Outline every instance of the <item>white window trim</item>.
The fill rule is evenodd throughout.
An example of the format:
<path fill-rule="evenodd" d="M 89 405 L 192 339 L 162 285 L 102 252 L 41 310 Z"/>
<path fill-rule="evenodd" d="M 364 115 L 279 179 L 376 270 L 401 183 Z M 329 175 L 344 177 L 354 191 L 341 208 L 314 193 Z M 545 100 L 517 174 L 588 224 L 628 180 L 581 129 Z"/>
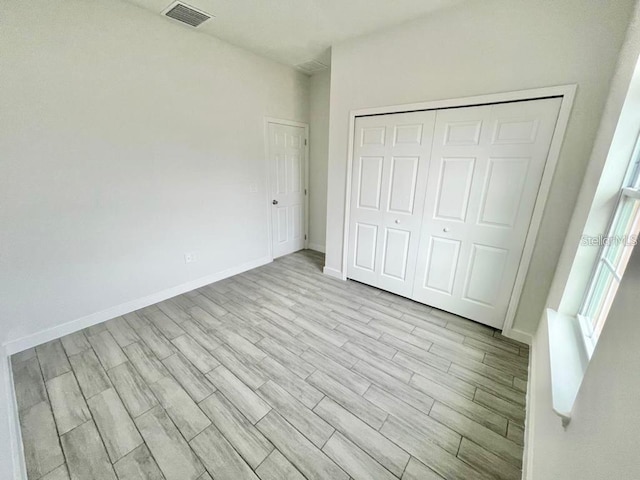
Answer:
<path fill-rule="evenodd" d="M 546 316 L 548 328 L 551 377 L 552 403 L 554 412 L 560 416 L 564 427 L 569 424 L 574 403 L 590 360 L 594 352 L 598 339 L 597 333 L 603 326 L 594 324 L 593 320 L 578 313 L 574 316 L 564 314 L 551 309 L 546 309 Z M 606 230 L 607 235 L 611 235 L 617 219 L 622 201 L 625 197 L 640 199 L 640 137 L 638 137 L 623 181 L 620 186 L 619 193 L 615 206 L 611 213 L 609 223 Z M 581 313 L 591 299 L 594 289 L 594 282 L 601 264 L 607 267 L 619 284 L 621 276 L 614 265 L 603 257 L 604 247 L 601 247 L 591 271 L 591 277 L 585 291 L 585 296 L 579 308 Z M 606 295 L 611 294 L 610 289 Z"/>

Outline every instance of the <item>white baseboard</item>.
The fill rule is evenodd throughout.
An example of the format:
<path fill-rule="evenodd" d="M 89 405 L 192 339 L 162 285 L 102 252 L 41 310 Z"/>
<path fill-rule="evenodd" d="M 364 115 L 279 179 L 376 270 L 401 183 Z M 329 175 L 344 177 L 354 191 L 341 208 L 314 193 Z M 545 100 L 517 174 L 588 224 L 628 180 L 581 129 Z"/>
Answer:
<path fill-rule="evenodd" d="M 326 250 L 324 245 L 317 244 L 313 243 L 309 243 L 308 245 L 308 249 L 323 253 L 326 253 Z"/>
<path fill-rule="evenodd" d="M 534 337 L 529 337 L 531 338 L 529 358 L 529 373 L 527 383 L 526 408 L 525 427 L 524 450 L 522 480 L 533 480 L 533 442 L 535 426 L 535 412 L 532 407 L 535 405 L 536 365 L 535 360 L 537 353 L 537 349 L 536 342 Z"/>
<path fill-rule="evenodd" d="M 531 346 L 532 342 L 532 335 L 517 329 L 509 328 L 505 328 L 502 332 L 503 335 L 511 339 L 525 344 Z"/>
<path fill-rule="evenodd" d="M 324 274 L 341 280 L 345 280 L 345 279 L 341 271 L 330 267 L 325 266 L 323 269 Z"/>
<path fill-rule="evenodd" d="M 13 374 L 10 359 L 6 352 L 6 348 L 0 347 L 0 367 L 2 370 L 0 377 L 4 383 L 7 412 L 8 431 L 7 434 L 10 445 L 10 451 L 0 453 L 0 454 L 5 455 L 10 464 L 9 468 L 12 472 L 12 478 L 15 480 L 27 480 L 26 467 L 23 449 L 16 397 L 14 393 L 15 389 L 13 381 Z"/>
<path fill-rule="evenodd" d="M 232 276 L 272 262 L 272 257 L 263 257 L 256 260 L 219 272 L 140 298 L 64 323 L 9 342 L 5 343 L 6 355 L 10 355 L 75 332 L 85 328 L 162 301 Z"/>

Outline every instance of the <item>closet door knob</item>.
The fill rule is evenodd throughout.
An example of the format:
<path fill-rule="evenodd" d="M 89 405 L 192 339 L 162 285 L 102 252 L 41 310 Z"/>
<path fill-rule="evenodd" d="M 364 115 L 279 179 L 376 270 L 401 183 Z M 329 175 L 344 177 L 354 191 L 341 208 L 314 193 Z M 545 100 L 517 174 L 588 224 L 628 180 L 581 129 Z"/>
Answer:
<path fill-rule="evenodd" d="M 447 233 L 448 231 L 449 233 L 449 228 L 445 227 L 444 229 L 443 227 L 443 232 Z"/>
<path fill-rule="evenodd" d="M 396 224 L 399 224 L 400 222 L 399 218 L 398 220 L 397 218 L 395 221 Z"/>

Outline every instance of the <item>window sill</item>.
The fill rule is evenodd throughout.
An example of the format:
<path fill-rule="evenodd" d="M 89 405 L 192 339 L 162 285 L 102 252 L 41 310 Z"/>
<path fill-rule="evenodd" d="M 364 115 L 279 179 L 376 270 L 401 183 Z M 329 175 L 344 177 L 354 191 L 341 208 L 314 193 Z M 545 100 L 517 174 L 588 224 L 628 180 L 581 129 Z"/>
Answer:
<path fill-rule="evenodd" d="M 551 309 L 547 309 L 546 314 L 548 323 L 553 411 L 560 416 L 565 427 L 569 424 L 574 403 L 588 364 L 589 356 L 586 350 L 581 328 L 577 318 L 559 313 Z"/>

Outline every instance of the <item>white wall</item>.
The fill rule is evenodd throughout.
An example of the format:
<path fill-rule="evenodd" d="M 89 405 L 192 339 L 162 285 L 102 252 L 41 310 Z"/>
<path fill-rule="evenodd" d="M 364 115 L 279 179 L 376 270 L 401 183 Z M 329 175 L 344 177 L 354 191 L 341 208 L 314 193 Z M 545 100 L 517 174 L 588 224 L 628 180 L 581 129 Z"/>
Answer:
<path fill-rule="evenodd" d="M 308 122 L 308 76 L 201 34 L 129 4 L 116 1 L 13 1 L 3 2 L 0 48 L 0 314 L 0 344 L 157 292 L 268 256 L 264 134 L 264 116 Z M 197 262 L 185 265 L 184 252 L 195 252 Z M 250 184 L 258 186 L 258 193 L 250 193 Z"/>
<path fill-rule="evenodd" d="M 310 229 L 309 248 L 325 252 L 327 189 L 329 119 L 330 86 L 331 70 L 324 70 L 313 75 L 310 80 L 310 173 Z"/>
<path fill-rule="evenodd" d="M 529 438 L 533 447 L 528 480 L 570 479 L 591 480 L 613 479 L 620 480 L 635 480 L 640 478 L 640 457 L 638 453 L 638 437 L 640 430 L 640 417 L 638 413 L 638 400 L 640 396 L 640 323 L 637 318 L 640 307 L 640 248 L 636 248 L 624 276 L 613 305 L 577 397 L 569 426 L 564 431 L 559 417 L 553 413 L 551 406 L 547 320 L 542 320 L 532 349 L 535 375 L 531 380 L 535 400 L 530 409 Z"/>
<path fill-rule="evenodd" d="M 515 328 L 530 333 L 535 331 L 542 311 L 598 124 L 617 57 L 634 0 L 599 2 L 576 0 L 526 2 L 507 0 L 492 0 L 480 2 L 468 2 L 401 27 L 348 42 L 332 48 L 328 198 L 327 203 L 327 253 L 326 264 L 329 269 L 341 270 L 349 111 L 353 109 L 426 101 L 574 83 L 578 84 L 578 92 L 515 322 Z"/>

